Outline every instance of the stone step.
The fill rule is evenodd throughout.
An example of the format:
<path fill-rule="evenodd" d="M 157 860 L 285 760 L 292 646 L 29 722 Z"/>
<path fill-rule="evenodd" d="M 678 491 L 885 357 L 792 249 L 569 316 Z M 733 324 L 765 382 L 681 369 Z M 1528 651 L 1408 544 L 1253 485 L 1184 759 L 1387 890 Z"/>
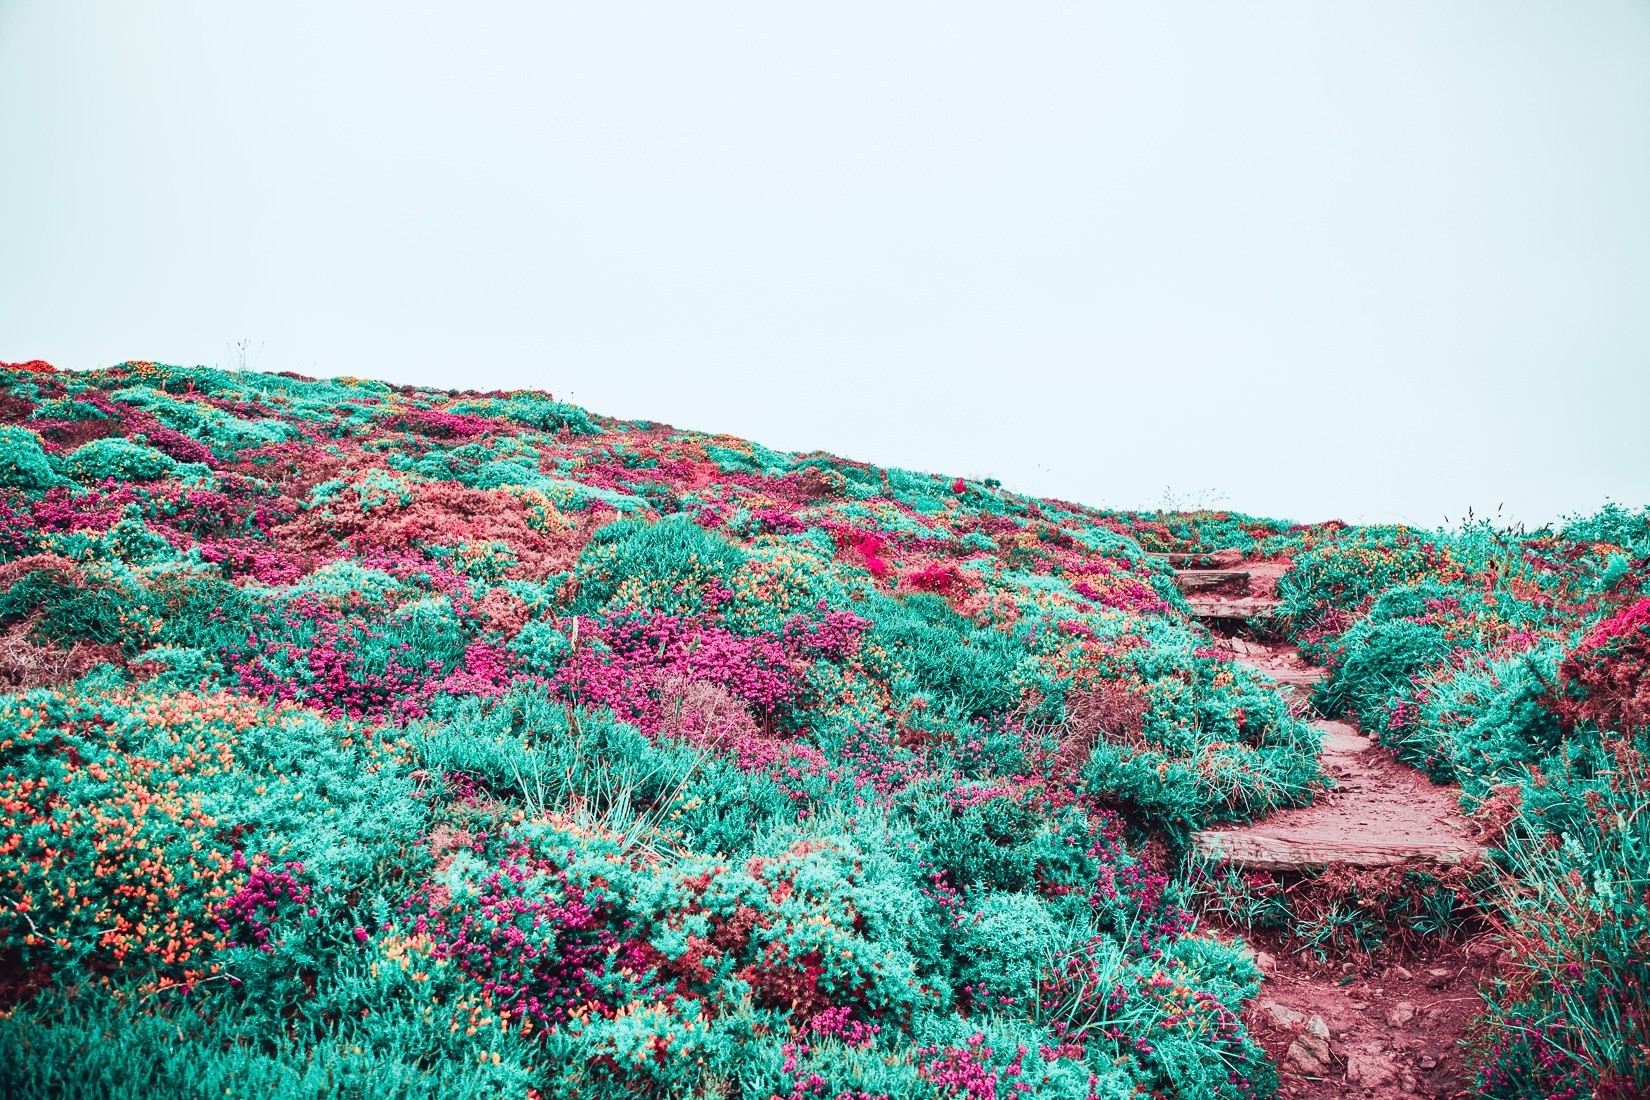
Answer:
<path fill-rule="evenodd" d="M 1176 581 L 1184 592 L 1227 592 L 1232 594 L 1243 595 L 1248 593 L 1251 574 L 1244 570 L 1210 569 L 1182 569 L 1175 572 Z"/>
<path fill-rule="evenodd" d="M 1323 681 L 1327 674 L 1323 668 L 1315 666 L 1308 666 L 1303 668 L 1282 667 L 1278 668 L 1261 668 L 1257 669 L 1261 674 L 1283 686 L 1295 688 L 1310 688 Z"/>
<path fill-rule="evenodd" d="M 1186 552 L 1150 552 L 1145 555 L 1148 559 L 1164 562 L 1174 568 L 1195 568 L 1222 567 L 1236 564 L 1244 559 L 1243 552 L 1233 549 L 1223 549 L 1204 553 Z"/>
<path fill-rule="evenodd" d="M 1194 617 L 1203 620 L 1241 621 L 1268 614 L 1279 605 L 1277 600 L 1250 597 L 1228 599 L 1195 599 L 1190 601 Z"/>
<path fill-rule="evenodd" d="M 1412 860 L 1449 865 L 1482 860 L 1483 850 L 1467 840 L 1438 840 L 1368 841 L 1354 836 L 1332 837 L 1293 837 L 1274 835 L 1258 828 L 1223 830 L 1206 830 L 1193 835 L 1193 848 L 1201 854 L 1243 869 L 1265 871 L 1299 871 L 1319 869 L 1331 863 L 1345 863 L 1366 867 L 1388 866 Z"/>
<path fill-rule="evenodd" d="M 1148 559 L 1164 562 L 1175 568 L 1194 567 L 1208 560 L 1210 555 L 1206 554 L 1173 552 L 1150 552 L 1145 555 Z"/>

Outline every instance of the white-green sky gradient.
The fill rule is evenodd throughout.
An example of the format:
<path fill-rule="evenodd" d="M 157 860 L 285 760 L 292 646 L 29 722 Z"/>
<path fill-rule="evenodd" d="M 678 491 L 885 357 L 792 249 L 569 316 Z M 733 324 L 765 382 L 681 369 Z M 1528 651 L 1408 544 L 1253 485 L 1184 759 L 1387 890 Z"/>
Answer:
<path fill-rule="evenodd" d="M 0 356 L 88 368 L 131 358 L 230 365 L 232 341 L 250 338 L 249 366 L 464 388 L 542 387 L 598 410 L 949 474 L 1000 477 L 1010 488 L 1097 504 L 1153 507 L 1166 490 L 1268 515 L 1439 523 L 1471 506 L 1538 522 L 1605 502 L 1650 503 L 1650 3 L 1645 0 L 1423 0 L 1413 3 L 957 3 L 197 4 L 0 1 Z"/>

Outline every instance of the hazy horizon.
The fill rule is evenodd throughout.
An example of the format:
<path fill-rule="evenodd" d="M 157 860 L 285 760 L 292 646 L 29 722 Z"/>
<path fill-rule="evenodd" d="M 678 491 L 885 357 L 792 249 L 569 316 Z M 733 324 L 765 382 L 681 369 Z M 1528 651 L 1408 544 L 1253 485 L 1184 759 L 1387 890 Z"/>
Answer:
<path fill-rule="evenodd" d="M 1437 525 L 1473 509 L 1533 523 L 1650 497 L 1650 5 L 1484 3 L 1318 7 L 1305 4 L 1039 7 L 846 5 L 443 9 L 289 5 L 273 15 L 175 4 L 0 5 L 0 348 L 0 357 L 84 370 L 134 358 L 188 364 L 250 367 L 462 389 L 543 388 L 595 411 L 946 475 L 997 478 L 1014 491 L 1105 507 L 1154 509 L 1165 495 L 1264 516 Z"/>

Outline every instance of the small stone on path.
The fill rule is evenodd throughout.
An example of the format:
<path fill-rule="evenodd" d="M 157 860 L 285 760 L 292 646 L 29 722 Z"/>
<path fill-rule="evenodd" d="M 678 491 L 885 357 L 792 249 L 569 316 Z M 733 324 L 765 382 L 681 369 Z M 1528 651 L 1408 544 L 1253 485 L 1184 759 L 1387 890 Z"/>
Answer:
<path fill-rule="evenodd" d="M 1416 1014 L 1415 1006 L 1407 1001 L 1399 1001 L 1386 1011 L 1386 1017 L 1388 1024 L 1393 1027 L 1402 1027 L 1410 1022 Z"/>
<path fill-rule="evenodd" d="M 1399 1074 L 1394 1059 L 1384 1052 L 1366 1050 L 1347 1054 L 1347 1082 L 1367 1088 L 1375 1088 L 1392 1083 Z"/>
<path fill-rule="evenodd" d="M 1292 1031 L 1300 1029 L 1306 1020 L 1305 1014 L 1274 1001 L 1267 1001 L 1258 1006 L 1260 1010 L 1271 1025 L 1279 1030 Z"/>
<path fill-rule="evenodd" d="M 1322 1074 L 1327 1068 L 1331 1058 L 1328 1041 L 1308 1033 L 1297 1037 L 1288 1049 L 1286 1056 L 1291 1065 L 1303 1072 L 1310 1074 Z"/>

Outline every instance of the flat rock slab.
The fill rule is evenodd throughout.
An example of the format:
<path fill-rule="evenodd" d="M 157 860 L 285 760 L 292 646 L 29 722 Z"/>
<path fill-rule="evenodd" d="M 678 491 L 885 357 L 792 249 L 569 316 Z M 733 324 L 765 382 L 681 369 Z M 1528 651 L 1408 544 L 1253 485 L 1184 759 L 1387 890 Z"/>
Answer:
<path fill-rule="evenodd" d="M 1274 610 L 1279 605 L 1276 600 L 1259 597 L 1237 597 L 1227 598 L 1200 596 L 1189 601 L 1194 618 L 1206 620 L 1226 620 L 1241 621 L 1265 615 Z"/>
<path fill-rule="evenodd" d="M 1322 681 L 1325 677 L 1324 669 L 1311 667 L 1295 669 L 1285 667 L 1274 669 L 1261 669 L 1264 675 L 1281 684 L 1299 687 L 1311 687 Z"/>
<path fill-rule="evenodd" d="M 1326 676 L 1325 669 L 1307 664 L 1292 647 L 1282 644 L 1257 642 L 1235 637 L 1219 638 L 1219 646 L 1230 654 L 1235 661 L 1253 670 L 1269 681 L 1286 701 L 1292 713 L 1302 715 L 1313 713 L 1311 689 Z"/>
<path fill-rule="evenodd" d="M 1477 862 L 1482 856 L 1476 848 L 1435 843 L 1429 840 L 1411 844 L 1380 842 L 1358 839 L 1319 837 L 1281 837 L 1258 832 L 1201 832 L 1194 837 L 1194 848 L 1201 854 L 1247 870 L 1283 872 L 1320 869 L 1334 863 L 1374 868 L 1414 861 L 1445 865 Z"/>
<path fill-rule="evenodd" d="M 1348 723 L 1321 719 L 1313 723 L 1325 737 L 1321 763 L 1337 784 L 1309 806 L 1278 812 L 1246 826 L 1205 830 L 1194 835 L 1193 844 L 1199 852 L 1249 869 L 1279 871 L 1315 869 L 1336 861 L 1364 866 L 1385 866 L 1409 860 L 1425 860 L 1445 864 L 1468 863 L 1482 859 L 1482 848 L 1470 838 L 1453 789 L 1433 784 L 1420 773 L 1400 763 Z"/>
<path fill-rule="evenodd" d="M 1223 592 L 1236 596 L 1248 595 L 1251 576 L 1247 571 L 1219 569 L 1179 569 L 1175 574 L 1176 581 L 1183 592 Z"/>
<path fill-rule="evenodd" d="M 1177 552 L 1147 553 L 1147 558 L 1164 562 L 1175 568 L 1193 567 L 1210 568 L 1224 568 L 1241 562 L 1245 556 L 1242 551 L 1234 549 L 1224 549 L 1203 553 Z"/>
<path fill-rule="evenodd" d="M 1327 676 L 1323 667 L 1308 664 L 1292 646 L 1256 642 L 1238 638 L 1222 639 L 1222 647 L 1231 654 L 1234 660 L 1258 672 L 1277 683 L 1297 688 L 1308 688 L 1320 682 Z"/>
<path fill-rule="evenodd" d="M 1361 763 L 1356 757 L 1375 748 L 1377 744 L 1348 723 L 1331 720 L 1319 720 L 1313 722 L 1314 727 L 1319 729 L 1323 739 L 1322 759 L 1326 767 L 1337 776 L 1350 773 Z"/>

